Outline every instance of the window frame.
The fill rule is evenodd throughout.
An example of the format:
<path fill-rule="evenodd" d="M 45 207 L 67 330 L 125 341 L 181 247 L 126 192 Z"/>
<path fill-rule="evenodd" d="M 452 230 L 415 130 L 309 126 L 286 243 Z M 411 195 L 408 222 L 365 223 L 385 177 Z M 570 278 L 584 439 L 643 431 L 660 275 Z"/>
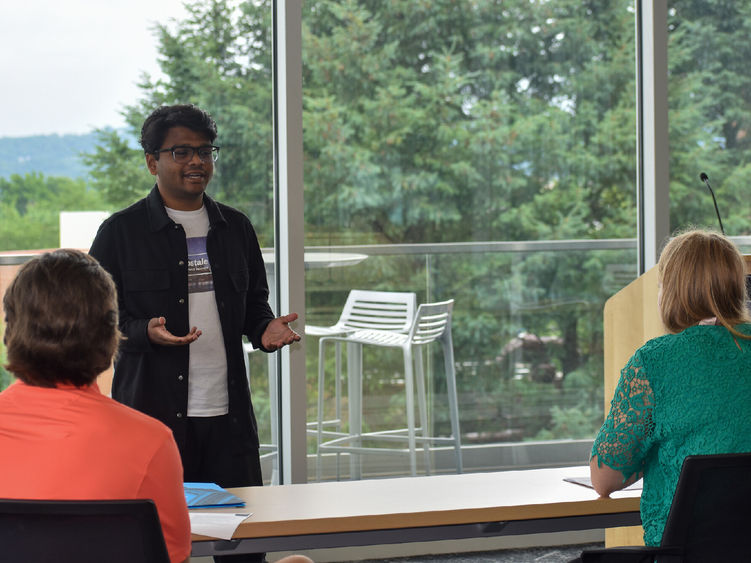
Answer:
<path fill-rule="evenodd" d="M 305 317 L 302 118 L 302 0 L 274 0 L 272 4 L 274 78 L 274 180 L 276 282 L 277 303 L 272 304 L 276 312 L 296 312 L 301 316 L 295 325 L 299 333 L 304 334 Z M 667 69 L 667 3 L 661 0 L 635 0 L 637 100 L 637 194 L 639 274 L 643 273 L 656 264 L 660 249 L 669 236 L 669 195 Z M 294 345 L 279 352 L 277 379 L 279 386 L 280 483 L 306 483 L 307 479 L 305 358 L 303 345 Z"/>

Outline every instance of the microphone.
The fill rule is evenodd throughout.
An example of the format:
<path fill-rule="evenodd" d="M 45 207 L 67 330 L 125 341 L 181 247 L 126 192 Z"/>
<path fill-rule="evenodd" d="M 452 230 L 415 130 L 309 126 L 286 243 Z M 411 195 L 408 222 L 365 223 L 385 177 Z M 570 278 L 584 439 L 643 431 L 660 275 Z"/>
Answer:
<path fill-rule="evenodd" d="M 723 235 L 725 234 L 721 219 L 716 200 L 715 195 L 710 185 L 708 177 L 706 173 L 702 172 L 700 174 L 700 181 L 704 182 L 710 193 L 712 197 L 716 213 L 719 223 L 720 228 Z"/>

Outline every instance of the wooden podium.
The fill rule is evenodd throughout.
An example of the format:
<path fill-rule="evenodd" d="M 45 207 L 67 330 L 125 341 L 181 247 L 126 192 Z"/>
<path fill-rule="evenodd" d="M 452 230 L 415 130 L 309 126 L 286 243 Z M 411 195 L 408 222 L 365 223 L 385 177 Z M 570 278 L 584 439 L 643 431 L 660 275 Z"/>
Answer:
<path fill-rule="evenodd" d="M 604 411 L 607 416 L 617 382 L 623 367 L 636 350 L 649 340 L 666 333 L 660 317 L 657 304 L 658 284 L 657 265 L 649 270 L 606 301 L 603 312 L 604 352 Z M 606 531 L 606 545 L 643 545 L 641 526 L 632 528 L 614 528 Z M 751 274 L 751 255 L 744 256 L 747 274 Z"/>
<path fill-rule="evenodd" d="M 621 371 L 635 351 L 649 340 L 666 333 L 657 307 L 658 284 L 657 266 L 655 266 L 606 301 L 603 314 L 604 362 L 604 386 L 605 414 L 607 415 L 617 382 Z"/>
<path fill-rule="evenodd" d="M 604 412 L 606 417 L 622 369 L 635 351 L 647 341 L 666 332 L 662 323 L 657 306 L 658 284 L 657 266 L 656 265 L 606 301 L 603 312 L 604 366 Z M 643 530 L 641 526 L 607 529 L 605 539 L 606 546 L 643 545 Z"/>

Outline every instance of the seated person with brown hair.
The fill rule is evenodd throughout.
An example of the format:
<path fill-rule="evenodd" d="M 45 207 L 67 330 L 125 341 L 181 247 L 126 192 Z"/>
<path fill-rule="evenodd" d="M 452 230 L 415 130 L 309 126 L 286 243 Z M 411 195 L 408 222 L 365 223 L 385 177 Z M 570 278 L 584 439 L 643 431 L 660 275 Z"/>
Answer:
<path fill-rule="evenodd" d="M 157 508 L 171 562 L 188 561 L 191 549 L 190 525 L 183 487 L 183 472 L 178 450 L 170 430 L 160 422 L 101 394 L 96 383 L 96 377 L 110 366 L 120 338 L 116 292 L 111 277 L 89 255 L 73 250 L 60 250 L 41 255 L 24 264 L 6 291 L 3 301 L 6 319 L 7 369 L 19 379 L 0 394 L 0 450 L 4 459 L 0 466 L 0 498 L 71 500 L 120 499 L 152 499 Z"/>
<path fill-rule="evenodd" d="M 594 442 L 590 464 L 592 484 L 600 496 L 606 496 L 644 476 L 640 507 L 646 545 L 655 546 L 660 544 L 684 458 L 690 455 L 751 452 L 751 419 L 748 415 L 751 402 L 751 319 L 747 310 L 744 258 L 734 244 L 724 236 L 710 231 L 695 230 L 678 235 L 669 242 L 661 254 L 658 265 L 659 292 L 657 306 L 668 334 L 652 339 L 636 351 L 621 372 L 609 413 Z"/>
<path fill-rule="evenodd" d="M 116 290 L 110 275 L 91 257 L 79 251 L 63 249 L 41 255 L 26 263 L 11 283 L 3 299 L 6 320 L 7 369 L 19 379 L 0 394 L 0 498 L 72 500 L 121 499 L 152 499 L 156 505 L 171 563 L 189 561 L 191 549 L 190 525 L 183 487 L 183 471 L 178 450 L 170 429 L 161 422 L 100 394 L 96 377 L 110 366 L 120 338 Z M 307 557 L 293 556 L 282 560 L 296 563 L 310 561 Z"/>

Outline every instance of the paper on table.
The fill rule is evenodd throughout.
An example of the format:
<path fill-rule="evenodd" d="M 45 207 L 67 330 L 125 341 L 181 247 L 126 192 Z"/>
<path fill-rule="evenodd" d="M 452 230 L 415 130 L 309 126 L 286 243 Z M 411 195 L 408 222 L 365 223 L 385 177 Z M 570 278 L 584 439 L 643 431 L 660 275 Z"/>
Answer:
<path fill-rule="evenodd" d="M 590 477 L 567 477 L 562 480 L 568 482 L 583 486 L 588 488 L 593 489 Z M 620 490 L 626 491 L 637 490 L 641 490 L 643 481 L 640 479 L 628 486 Z"/>
<path fill-rule="evenodd" d="M 235 513 L 213 512 L 199 512 L 192 510 L 189 513 L 192 534 L 193 533 L 227 540 L 231 539 L 238 526 L 253 513 Z"/>

